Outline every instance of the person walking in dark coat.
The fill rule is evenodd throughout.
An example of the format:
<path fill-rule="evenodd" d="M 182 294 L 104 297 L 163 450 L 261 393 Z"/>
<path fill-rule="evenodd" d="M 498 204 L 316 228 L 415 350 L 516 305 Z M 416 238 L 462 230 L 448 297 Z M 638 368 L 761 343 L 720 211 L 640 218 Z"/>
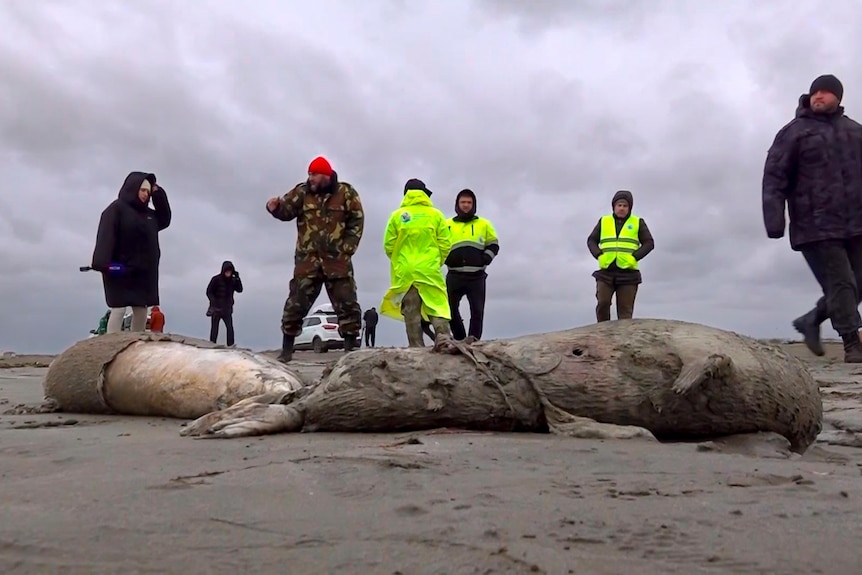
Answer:
<path fill-rule="evenodd" d="M 216 343 L 219 329 L 219 325 L 222 320 L 226 327 L 226 346 L 233 347 L 235 340 L 235 335 L 232 314 L 235 301 L 234 294 L 243 292 L 243 285 L 232 261 L 223 261 L 221 268 L 221 272 L 211 278 L 206 290 L 206 294 L 209 301 L 208 314 L 211 318 L 210 342 Z"/>
<path fill-rule="evenodd" d="M 612 213 L 601 217 L 587 239 L 588 249 L 598 262 L 599 269 L 592 274 L 597 283 L 596 296 L 597 301 L 596 312 L 597 323 L 611 320 L 611 300 L 616 295 L 617 319 L 632 319 L 638 287 L 642 282 L 642 277 L 639 267 L 639 262 L 654 249 L 654 240 L 643 218 L 633 215 L 633 196 L 630 191 L 621 190 L 616 192 L 612 199 Z"/>
<path fill-rule="evenodd" d="M 379 320 L 379 316 L 374 306 L 364 313 L 363 318 L 365 326 L 365 347 L 374 347 L 376 342 L 376 328 Z"/>
<path fill-rule="evenodd" d="M 131 331 L 145 331 L 147 318 L 147 307 L 159 304 L 159 267 L 161 252 L 159 242 L 159 232 L 170 226 L 172 213 L 165 190 L 157 184 L 155 174 L 143 172 L 130 172 L 126 178 L 116 199 L 103 210 L 99 223 L 91 267 L 102 274 L 106 302 L 111 311 L 106 333 L 116 333 L 122 330 L 123 319 L 127 306 L 132 308 Z M 154 207 L 148 207 L 151 199 Z"/>
<path fill-rule="evenodd" d="M 862 344 L 859 333 L 862 323 L 858 309 L 862 284 L 862 125 L 846 116 L 842 105 L 843 85 L 834 75 L 821 75 L 813 81 L 808 92 L 799 97 L 795 118 L 779 129 L 767 154 L 762 181 L 762 205 L 764 225 L 769 238 L 780 239 L 785 235 L 785 206 L 789 215 L 789 239 L 792 250 L 801 252 L 812 273 L 822 289 L 823 295 L 813 309 L 793 321 L 794 327 L 803 334 L 807 346 L 816 356 L 824 353 L 820 339 L 820 324 L 828 318 L 842 339 L 847 363 L 862 363 Z"/>

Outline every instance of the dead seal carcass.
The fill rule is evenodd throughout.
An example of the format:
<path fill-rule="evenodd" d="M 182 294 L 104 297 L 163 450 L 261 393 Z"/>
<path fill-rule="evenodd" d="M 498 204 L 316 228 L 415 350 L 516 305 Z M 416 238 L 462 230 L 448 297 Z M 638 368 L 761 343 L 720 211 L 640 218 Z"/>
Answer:
<path fill-rule="evenodd" d="M 268 393 L 283 393 L 297 390 L 307 385 L 297 373 L 275 360 L 243 350 L 226 348 L 201 340 L 175 335 L 144 332 L 123 332 L 79 341 L 58 355 L 50 365 L 44 381 L 46 404 L 58 411 L 77 413 L 141 415 L 193 419 L 213 411 L 231 406 L 244 399 Z"/>
<path fill-rule="evenodd" d="M 458 346 L 460 355 L 443 355 L 423 349 L 384 349 L 358 350 L 343 357 L 312 391 L 278 397 L 268 396 L 201 417 L 180 433 L 198 437 L 227 437 L 296 431 L 399 431 L 447 426 L 483 430 L 548 431 L 583 437 L 621 437 L 645 435 L 660 439 L 699 439 L 757 432 L 776 432 L 789 440 L 792 449 L 802 453 L 814 440 L 823 426 L 820 389 L 802 362 L 778 348 L 738 334 L 698 324 L 672 320 L 636 319 L 599 323 L 564 331 Z"/>

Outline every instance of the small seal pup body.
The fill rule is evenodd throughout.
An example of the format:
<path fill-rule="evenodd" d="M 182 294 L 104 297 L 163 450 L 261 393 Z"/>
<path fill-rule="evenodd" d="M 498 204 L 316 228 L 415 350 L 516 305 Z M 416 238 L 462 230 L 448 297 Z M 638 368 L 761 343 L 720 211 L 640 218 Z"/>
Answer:
<path fill-rule="evenodd" d="M 141 332 L 122 332 L 79 341 L 64 351 L 50 364 L 44 383 L 46 403 L 58 411 L 76 413 L 121 414 L 194 419 L 208 413 L 231 406 L 244 399 L 270 393 L 281 393 L 299 390 L 306 385 L 299 374 L 270 358 L 243 350 L 226 348 L 201 340 L 176 335 Z"/>
<path fill-rule="evenodd" d="M 249 399 L 232 408 L 203 416 L 185 428 L 181 435 L 200 437 L 231 437 L 295 431 L 400 431 L 448 427 L 482 430 L 555 432 L 580 437 L 649 437 L 661 439 L 703 439 L 758 432 L 774 432 L 787 438 L 793 450 L 802 453 L 814 440 L 822 428 L 822 403 L 819 387 L 801 361 L 778 348 L 738 334 L 698 324 L 664 319 L 634 319 L 593 324 L 570 330 L 457 346 L 456 355 L 443 355 L 423 349 L 361 349 L 341 358 L 315 388 L 297 393 Z"/>

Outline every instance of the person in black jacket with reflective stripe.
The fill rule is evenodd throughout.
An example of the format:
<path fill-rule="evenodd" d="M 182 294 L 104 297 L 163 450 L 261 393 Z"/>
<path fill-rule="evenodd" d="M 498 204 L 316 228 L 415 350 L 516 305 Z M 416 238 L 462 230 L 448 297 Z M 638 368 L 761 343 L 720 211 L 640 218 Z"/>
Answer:
<path fill-rule="evenodd" d="M 231 261 L 224 261 L 220 273 L 212 277 L 206 289 L 206 294 L 209 301 L 208 314 L 211 318 L 210 342 L 216 343 L 218 335 L 220 321 L 224 321 L 226 328 L 226 344 L 229 348 L 234 345 L 235 339 L 234 327 L 232 317 L 234 302 L 234 293 L 243 293 L 243 285 L 238 273 Z"/>
<path fill-rule="evenodd" d="M 789 216 L 789 230 L 791 249 L 800 251 L 824 292 L 814 309 L 793 321 L 794 327 L 802 333 L 810 350 L 819 356 L 824 353 L 820 340 L 820 324 L 828 318 L 843 340 L 845 353 L 844 362 L 862 364 L 862 345 L 859 334 L 862 323 L 858 308 L 862 283 L 862 125 L 846 116 L 842 105 L 843 85 L 833 75 L 823 75 L 813 80 L 808 93 L 800 96 L 795 118 L 778 131 L 768 152 L 764 168 L 762 186 L 763 219 L 768 238 L 779 239 L 785 234 L 785 205 Z"/>

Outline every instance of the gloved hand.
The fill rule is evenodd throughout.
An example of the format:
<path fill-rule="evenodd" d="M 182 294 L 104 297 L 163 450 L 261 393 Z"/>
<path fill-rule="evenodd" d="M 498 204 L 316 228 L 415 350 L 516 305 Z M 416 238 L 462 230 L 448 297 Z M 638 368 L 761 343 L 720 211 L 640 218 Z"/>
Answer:
<path fill-rule="evenodd" d="M 492 256 L 487 253 L 483 253 L 483 257 L 484 265 L 490 265 L 493 259 Z"/>
<path fill-rule="evenodd" d="M 115 276 L 121 275 L 126 273 L 127 269 L 125 265 L 121 263 L 111 262 L 108 266 L 106 270 L 108 274 Z"/>

